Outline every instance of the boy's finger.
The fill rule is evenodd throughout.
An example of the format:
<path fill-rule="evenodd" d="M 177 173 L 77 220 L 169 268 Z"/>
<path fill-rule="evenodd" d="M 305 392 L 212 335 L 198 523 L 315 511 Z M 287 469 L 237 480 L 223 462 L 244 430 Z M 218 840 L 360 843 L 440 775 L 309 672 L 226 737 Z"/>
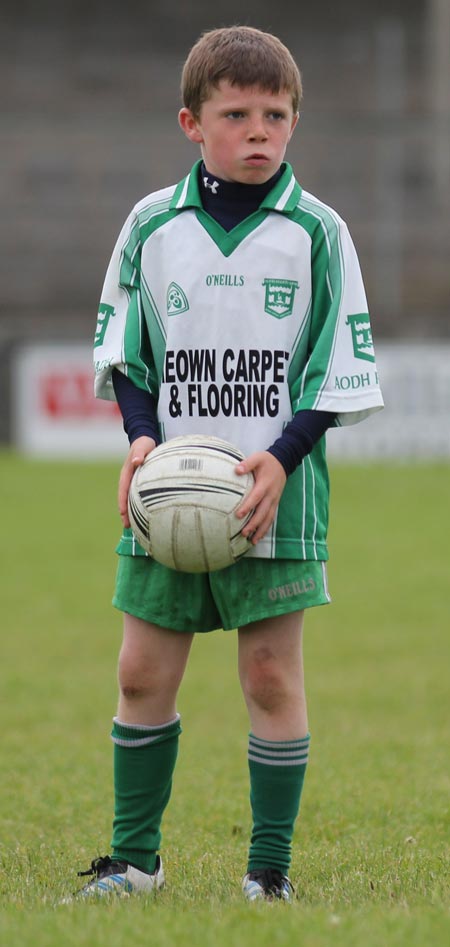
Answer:
<path fill-rule="evenodd" d="M 256 508 L 261 499 L 261 495 L 252 490 L 237 509 L 236 512 L 236 516 L 241 519 L 248 515 L 250 512 Z"/>
<path fill-rule="evenodd" d="M 245 458 L 235 467 L 235 471 L 240 475 L 254 471 L 258 466 L 261 460 L 261 453 L 254 453 Z"/>

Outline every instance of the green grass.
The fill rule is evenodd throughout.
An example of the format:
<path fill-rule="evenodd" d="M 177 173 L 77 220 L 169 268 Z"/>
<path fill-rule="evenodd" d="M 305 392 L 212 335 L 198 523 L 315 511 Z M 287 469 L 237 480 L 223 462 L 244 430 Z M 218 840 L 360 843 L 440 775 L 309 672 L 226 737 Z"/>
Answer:
<path fill-rule="evenodd" d="M 121 617 L 110 605 L 115 568 L 113 549 L 119 532 L 116 504 L 117 464 L 37 463 L 4 451 L 0 456 L 3 540 L 0 590 L 2 603 L 0 841 L 0 942 L 7 947 L 126 944 L 168 947 L 173 944 L 252 945 L 304 944 L 308 947 L 448 944 L 450 937 L 448 866 L 448 773 L 449 561 L 448 557 L 449 467 L 445 465 L 333 467 L 329 579 L 334 605 L 307 613 L 305 651 L 312 748 L 291 872 L 300 896 L 294 906 L 242 904 L 239 887 L 245 863 L 249 823 L 246 751 L 248 725 L 236 675 L 236 635 L 219 633 L 197 638 L 179 700 L 184 728 L 172 799 L 164 822 L 164 854 L 168 886 L 156 900 L 62 907 L 57 900 L 77 886 L 76 870 L 108 850 L 112 804 L 110 726 L 116 700 L 116 659 L 121 636 Z"/>

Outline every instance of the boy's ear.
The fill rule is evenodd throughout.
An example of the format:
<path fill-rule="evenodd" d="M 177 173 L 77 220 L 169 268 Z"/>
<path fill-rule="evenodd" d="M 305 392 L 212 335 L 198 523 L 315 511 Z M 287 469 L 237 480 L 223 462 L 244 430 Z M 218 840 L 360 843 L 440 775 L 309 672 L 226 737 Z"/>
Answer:
<path fill-rule="evenodd" d="M 200 130 L 199 122 L 195 118 L 190 109 L 183 107 L 180 111 L 178 117 L 179 125 L 189 140 L 195 143 L 203 143 L 203 136 Z"/>
<path fill-rule="evenodd" d="M 290 132 L 289 137 L 289 141 L 297 124 L 299 119 L 299 114 L 298 112 L 294 114 L 293 118 Z"/>

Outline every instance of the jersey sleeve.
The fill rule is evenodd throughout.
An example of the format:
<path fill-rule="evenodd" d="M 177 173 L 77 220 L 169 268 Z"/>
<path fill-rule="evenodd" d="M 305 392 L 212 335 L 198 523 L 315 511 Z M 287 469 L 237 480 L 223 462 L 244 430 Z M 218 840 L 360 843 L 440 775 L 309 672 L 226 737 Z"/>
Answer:
<path fill-rule="evenodd" d="M 337 215 L 323 215 L 313 234 L 311 254 L 312 276 L 312 289 L 309 352 L 306 364 L 299 377 L 292 393 L 293 412 L 310 409 L 335 413 L 337 426 L 357 423 L 384 406 L 376 363 L 366 296 L 356 251 L 347 227 Z"/>
<path fill-rule="evenodd" d="M 126 374 L 137 387 L 158 395 L 150 342 L 142 309 L 141 294 L 141 248 L 139 222 L 134 210 L 127 219 L 116 243 L 106 275 L 100 302 L 94 344 L 95 396 L 108 400 L 116 400 L 112 380 L 112 371 L 114 367 Z"/>

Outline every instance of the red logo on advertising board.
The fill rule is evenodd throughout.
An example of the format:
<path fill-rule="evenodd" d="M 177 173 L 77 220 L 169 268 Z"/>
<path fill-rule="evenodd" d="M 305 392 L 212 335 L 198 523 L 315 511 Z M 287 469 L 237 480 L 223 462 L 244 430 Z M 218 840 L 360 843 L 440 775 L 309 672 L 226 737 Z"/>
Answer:
<path fill-rule="evenodd" d="M 40 400 L 44 413 L 51 418 L 62 420 L 80 420 L 89 418 L 121 416 L 117 403 L 94 398 L 92 374 L 88 371 L 67 369 L 67 371 L 59 370 L 52 370 L 42 375 L 39 380 L 40 390 Z"/>

